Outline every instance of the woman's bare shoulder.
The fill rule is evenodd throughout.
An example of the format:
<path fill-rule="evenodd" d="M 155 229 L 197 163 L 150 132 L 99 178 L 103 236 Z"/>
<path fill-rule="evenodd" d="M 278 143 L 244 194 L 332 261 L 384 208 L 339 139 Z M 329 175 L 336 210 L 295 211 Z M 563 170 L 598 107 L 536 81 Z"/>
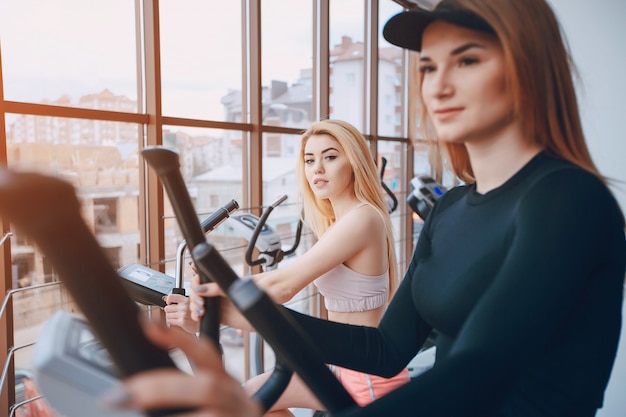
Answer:
<path fill-rule="evenodd" d="M 341 223 L 341 228 L 345 230 L 351 230 L 353 234 L 360 231 L 364 233 L 371 233 L 377 230 L 384 230 L 385 224 L 380 212 L 375 208 L 368 204 L 364 204 L 353 209 L 347 213 L 344 216 L 339 223 Z"/>

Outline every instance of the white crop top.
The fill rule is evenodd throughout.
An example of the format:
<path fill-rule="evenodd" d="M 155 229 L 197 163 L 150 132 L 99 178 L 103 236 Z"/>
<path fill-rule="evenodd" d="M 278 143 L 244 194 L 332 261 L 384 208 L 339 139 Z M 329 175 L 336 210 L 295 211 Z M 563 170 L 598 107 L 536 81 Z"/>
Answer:
<path fill-rule="evenodd" d="M 370 276 L 361 274 L 349 268 L 343 264 L 341 264 L 316 279 L 314 283 L 324 297 L 325 305 L 327 310 L 335 312 L 358 312 L 372 310 L 385 305 L 388 300 L 389 294 L 389 271 L 377 276 Z"/>

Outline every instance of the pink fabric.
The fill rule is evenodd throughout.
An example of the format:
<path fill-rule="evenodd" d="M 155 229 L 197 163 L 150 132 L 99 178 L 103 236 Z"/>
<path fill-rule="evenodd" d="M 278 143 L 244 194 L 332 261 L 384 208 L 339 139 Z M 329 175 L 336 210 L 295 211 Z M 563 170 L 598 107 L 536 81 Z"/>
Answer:
<path fill-rule="evenodd" d="M 331 366 L 330 368 L 341 383 L 359 406 L 364 406 L 409 382 L 410 378 L 408 371 L 406 368 L 392 378 L 385 378 L 378 376 L 362 373 L 349 369 L 336 366 Z"/>
<path fill-rule="evenodd" d="M 354 271 L 343 264 L 342 263 L 328 272 L 322 275 L 313 282 L 324 297 L 325 305 L 327 310 L 335 312 L 356 312 L 372 310 L 385 305 L 389 296 L 389 275 L 388 271 L 383 274 L 376 276 L 367 276 Z"/>

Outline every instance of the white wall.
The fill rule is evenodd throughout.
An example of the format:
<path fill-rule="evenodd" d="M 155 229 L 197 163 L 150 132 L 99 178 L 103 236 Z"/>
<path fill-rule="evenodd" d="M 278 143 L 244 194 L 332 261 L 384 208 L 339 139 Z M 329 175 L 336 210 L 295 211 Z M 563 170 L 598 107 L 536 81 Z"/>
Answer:
<path fill-rule="evenodd" d="M 584 129 L 592 155 L 601 172 L 605 175 L 623 182 L 612 187 L 622 208 L 626 212 L 626 80 L 625 76 L 626 64 L 626 26 L 623 21 L 626 16 L 626 0 L 549 0 L 561 22 L 572 51 L 574 61 L 580 73 L 581 81 L 578 90 Z"/>
<path fill-rule="evenodd" d="M 584 129 L 592 156 L 602 173 L 624 183 L 614 185 L 613 189 L 619 201 L 623 211 L 626 211 L 626 45 L 626 26 L 623 21 L 626 16 L 626 0 L 549 0 L 561 22 L 571 48 L 573 57 L 581 77 L 581 84 L 579 90 L 579 103 L 581 108 Z M 605 407 L 597 413 L 597 417 L 626 417 L 626 325 L 623 324 L 621 341 L 615 366 L 605 396 Z M 602 328 L 599 322 L 598 333 L 593 337 L 602 337 Z M 626 305 L 623 309 L 623 315 L 626 315 Z"/>

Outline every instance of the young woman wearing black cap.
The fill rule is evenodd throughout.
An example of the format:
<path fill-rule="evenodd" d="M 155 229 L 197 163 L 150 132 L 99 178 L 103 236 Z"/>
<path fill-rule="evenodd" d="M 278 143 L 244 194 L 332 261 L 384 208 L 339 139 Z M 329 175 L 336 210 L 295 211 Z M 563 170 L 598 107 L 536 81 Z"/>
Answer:
<path fill-rule="evenodd" d="M 585 144 L 572 79 L 569 56 L 555 17 L 545 0 L 444 0 L 432 11 L 408 11 L 392 17 L 383 30 L 386 38 L 398 46 L 420 51 L 420 87 L 425 123 L 446 149 L 454 172 L 466 184 L 452 189 L 440 198 L 426 221 L 408 272 L 377 329 L 329 322 L 292 312 L 293 317 L 317 340 L 325 362 L 384 376 L 394 375 L 415 355 L 433 329 L 437 331 L 437 359 L 434 368 L 366 407 L 349 410 L 345 416 L 593 416 L 602 405 L 603 395 L 614 361 L 620 330 L 626 256 L 623 216 L 602 175 L 596 169 Z M 193 405 L 201 415 L 258 415 L 259 408 L 223 370 L 218 353 L 194 344 L 173 329 L 147 328 L 149 335 L 163 343 L 176 342 L 201 364 L 195 377 L 168 372 L 157 379 L 143 375 L 127 380 L 114 404 L 144 408 L 160 405 Z M 193 383 L 195 389 L 175 392 L 172 378 Z M 227 321 L 242 327 L 240 317 L 228 314 Z"/>

